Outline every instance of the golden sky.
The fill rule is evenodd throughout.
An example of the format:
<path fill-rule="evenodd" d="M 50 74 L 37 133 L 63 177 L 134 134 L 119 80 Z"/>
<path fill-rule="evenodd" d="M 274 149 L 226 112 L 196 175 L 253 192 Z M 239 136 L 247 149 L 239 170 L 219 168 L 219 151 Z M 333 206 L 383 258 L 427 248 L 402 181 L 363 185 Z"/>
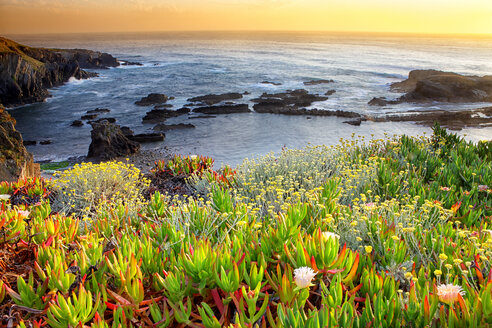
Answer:
<path fill-rule="evenodd" d="M 33 33 L 96 32 L 155 31 L 182 30 L 265 30 L 390 32 L 446 34 L 492 34 L 492 0 L 146 0 L 0 0 L 0 34 Z"/>

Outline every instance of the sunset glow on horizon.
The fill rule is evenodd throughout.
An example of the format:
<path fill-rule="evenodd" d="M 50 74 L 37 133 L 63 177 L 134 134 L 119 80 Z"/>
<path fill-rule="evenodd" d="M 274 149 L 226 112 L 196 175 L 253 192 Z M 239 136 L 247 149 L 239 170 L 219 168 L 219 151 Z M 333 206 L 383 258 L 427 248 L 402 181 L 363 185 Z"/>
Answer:
<path fill-rule="evenodd" d="M 381 0 L 303 0 L 215 0 L 211 1 L 195 0 L 170 1 L 166 0 L 131 0 L 123 2 L 112 0 L 54 0 L 0 0 L 0 34 L 43 33 L 57 33 L 165 31 L 238 30 L 335 31 L 450 34 L 492 34 L 492 1 L 488 0 L 403 0 L 399 1 Z"/>

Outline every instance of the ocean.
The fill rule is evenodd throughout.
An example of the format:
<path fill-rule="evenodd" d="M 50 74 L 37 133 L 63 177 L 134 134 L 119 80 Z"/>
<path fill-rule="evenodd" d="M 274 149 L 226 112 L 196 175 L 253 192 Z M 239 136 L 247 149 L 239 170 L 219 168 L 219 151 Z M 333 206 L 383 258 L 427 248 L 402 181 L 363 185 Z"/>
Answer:
<path fill-rule="evenodd" d="M 30 46 L 56 48 L 81 48 L 107 52 L 121 60 L 141 62 L 143 66 L 124 66 L 103 70 L 95 70 L 100 76 L 86 80 L 73 80 L 64 85 L 50 90 L 52 96 L 44 102 L 19 107 L 9 110 L 17 121 L 17 128 L 26 140 L 51 140 L 51 144 L 28 146 L 37 161 L 60 161 L 70 157 L 86 155 L 90 142 L 91 126 L 71 127 L 71 122 L 78 119 L 88 111 L 97 108 L 107 108 L 112 111 L 99 117 L 114 117 L 119 125 L 128 126 L 138 133 L 150 132 L 154 124 L 143 124 L 142 119 L 152 107 L 140 107 L 133 103 L 150 93 L 162 93 L 176 98 L 168 102 L 177 110 L 188 103 L 187 99 L 195 96 L 230 92 L 251 93 L 237 102 L 248 102 L 266 92 L 282 92 L 289 89 L 303 89 L 322 94 L 331 89 L 337 90 L 327 101 L 313 103 L 310 108 L 351 111 L 362 113 L 402 112 L 437 109 L 455 110 L 491 106 L 492 104 L 401 104 L 384 107 L 371 107 L 366 103 L 374 97 L 397 98 L 400 94 L 389 92 L 389 84 L 406 78 L 410 70 L 418 69 L 434 69 L 472 75 L 492 75 L 492 38 L 472 38 L 335 33 L 267 32 L 244 33 L 236 32 L 167 32 L 163 33 L 25 35 L 7 35 L 16 41 Z M 280 151 L 283 147 L 298 148 L 311 144 L 337 144 L 341 138 L 351 138 L 353 134 L 376 138 L 397 134 L 418 135 L 433 133 L 430 128 L 411 123 L 389 122 L 384 123 L 364 122 L 359 126 L 344 124 L 347 119 L 336 117 L 312 117 L 254 113 L 256 112 L 190 119 L 187 115 L 170 119 L 166 123 L 189 123 L 196 125 L 194 129 L 168 131 L 163 142 L 142 145 L 144 149 L 164 148 L 174 153 L 207 155 L 215 158 L 217 164 L 238 165 L 243 159 Z M 458 133 L 473 141 L 492 139 L 492 127 L 464 129 Z M 306 86 L 302 83 L 316 79 L 333 79 L 335 83 Z M 280 85 L 262 84 L 263 80 L 282 84 Z"/>

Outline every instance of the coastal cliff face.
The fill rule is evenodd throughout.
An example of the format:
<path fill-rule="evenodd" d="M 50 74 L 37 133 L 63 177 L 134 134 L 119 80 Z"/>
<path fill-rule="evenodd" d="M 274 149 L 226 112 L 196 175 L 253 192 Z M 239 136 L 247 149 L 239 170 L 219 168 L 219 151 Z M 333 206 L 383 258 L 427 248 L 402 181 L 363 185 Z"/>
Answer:
<path fill-rule="evenodd" d="M 23 144 L 22 136 L 15 128 L 16 121 L 5 111 L 4 107 L 0 105 L 0 181 L 13 181 L 20 177 L 29 176 L 39 176 L 40 172 L 39 164 L 33 163 L 33 156 L 26 149 Z"/>
<path fill-rule="evenodd" d="M 80 49 L 57 49 L 35 48 L 25 46 L 8 39 L 0 37 L 0 103 L 6 106 L 14 106 L 41 101 L 49 96 L 48 88 L 56 86 L 68 81 L 72 77 L 79 79 L 85 79 L 98 75 L 95 73 L 87 72 L 82 69 L 99 69 L 119 66 L 118 61 L 109 54 L 100 52 Z"/>

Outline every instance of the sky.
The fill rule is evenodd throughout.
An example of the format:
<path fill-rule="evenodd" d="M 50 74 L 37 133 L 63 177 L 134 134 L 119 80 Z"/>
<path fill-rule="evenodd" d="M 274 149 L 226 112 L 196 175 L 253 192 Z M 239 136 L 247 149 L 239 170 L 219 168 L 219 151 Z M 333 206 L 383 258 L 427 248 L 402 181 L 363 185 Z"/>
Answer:
<path fill-rule="evenodd" d="M 161 31 L 201 31 L 215 30 L 306 31 L 340 31 L 445 34 L 492 34 L 492 0 L 126 0 L 122 1 L 110 0 L 0 0 L 0 34 L 59 33 Z"/>

